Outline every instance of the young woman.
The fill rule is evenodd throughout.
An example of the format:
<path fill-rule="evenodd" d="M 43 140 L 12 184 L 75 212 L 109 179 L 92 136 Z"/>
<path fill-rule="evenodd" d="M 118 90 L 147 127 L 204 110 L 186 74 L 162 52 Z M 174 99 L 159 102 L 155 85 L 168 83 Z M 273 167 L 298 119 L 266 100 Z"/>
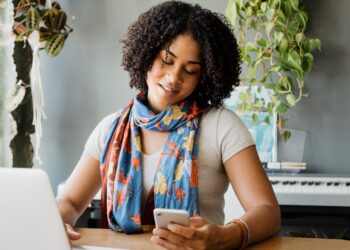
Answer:
<path fill-rule="evenodd" d="M 223 16 L 191 4 L 175 1 L 160 3 L 143 14 L 130 27 L 124 41 L 122 66 L 130 73 L 130 86 L 136 88 L 141 92 L 122 109 L 102 120 L 89 137 L 81 158 L 65 186 L 64 192 L 56 199 L 71 240 L 81 237 L 71 228 L 99 189 L 102 188 L 102 223 L 112 229 L 129 233 L 141 233 L 147 224 L 152 224 L 152 211 L 153 207 L 184 209 L 191 214 L 190 227 L 172 224 L 166 230 L 155 227 L 151 241 L 168 249 L 233 249 L 267 238 L 278 231 L 280 223 L 280 211 L 268 179 L 262 168 L 251 136 L 235 113 L 222 107 L 223 101 L 238 83 L 240 60 L 237 45 L 230 26 Z M 223 197 L 230 182 L 245 211 L 242 217 L 224 226 Z"/>

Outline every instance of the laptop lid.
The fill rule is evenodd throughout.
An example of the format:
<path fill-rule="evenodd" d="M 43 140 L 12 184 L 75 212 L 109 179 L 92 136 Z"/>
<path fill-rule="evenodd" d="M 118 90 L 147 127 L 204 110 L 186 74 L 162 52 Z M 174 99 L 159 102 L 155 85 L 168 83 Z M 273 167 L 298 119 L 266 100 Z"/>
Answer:
<path fill-rule="evenodd" d="M 0 249 L 13 250 L 71 250 L 70 244 L 65 231 L 64 225 L 58 210 L 54 196 L 48 176 L 43 170 L 35 169 L 0 168 Z"/>

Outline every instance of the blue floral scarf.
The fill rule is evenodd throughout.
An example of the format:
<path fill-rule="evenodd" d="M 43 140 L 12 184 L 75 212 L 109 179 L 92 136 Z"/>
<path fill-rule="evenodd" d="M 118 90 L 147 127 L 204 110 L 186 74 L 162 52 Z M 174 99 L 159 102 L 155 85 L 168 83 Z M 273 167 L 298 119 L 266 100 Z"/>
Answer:
<path fill-rule="evenodd" d="M 102 191 L 102 223 L 117 231 L 123 231 L 128 234 L 142 232 L 141 218 L 142 182 L 142 156 L 140 127 L 156 131 L 166 131 L 170 132 L 163 147 L 154 179 L 154 208 L 162 208 L 185 209 L 192 216 L 199 215 L 198 175 L 198 165 L 197 160 L 198 150 L 199 122 L 202 111 L 195 102 L 187 100 L 169 107 L 159 114 L 155 114 L 145 105 L 146 97 L 141 92 L 122 110 L 113 123 L 107 137 L 101 159 Z"/>

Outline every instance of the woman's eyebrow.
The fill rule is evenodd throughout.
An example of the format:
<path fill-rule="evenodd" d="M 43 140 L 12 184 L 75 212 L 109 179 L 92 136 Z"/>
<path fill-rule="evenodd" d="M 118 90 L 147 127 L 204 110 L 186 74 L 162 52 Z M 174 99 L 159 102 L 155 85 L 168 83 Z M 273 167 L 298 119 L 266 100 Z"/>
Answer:
<path fill-rule="evenodd" d="M 175 58 L 177 58 L 177 56 L 172 52 L 171 52 L 169 48 L 163 50 L 165 50 L 165 51 Z M 193 64 L 199 64 L 200 66 L 201 62 L 195 61 L 190 60 L 189 62 L 188 60 L 188 63 Z"/>

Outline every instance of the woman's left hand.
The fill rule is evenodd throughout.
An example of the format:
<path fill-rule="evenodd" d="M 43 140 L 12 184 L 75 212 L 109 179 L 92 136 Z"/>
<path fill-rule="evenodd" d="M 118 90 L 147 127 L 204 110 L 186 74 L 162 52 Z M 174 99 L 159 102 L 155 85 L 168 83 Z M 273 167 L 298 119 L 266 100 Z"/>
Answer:
<path fill-rule="evenodd" d="M 190 220 L 190 225 L 189 227 L 176 224 L 171 224 L 168 226 L 168 230 L 159 228 L 155 228 L 153 231 L 154 236 L 151 237 L 151 241 L 167 249 L 216 249 L 221 228 L 213 223 L 201 217 L 191 217 Z"/>

